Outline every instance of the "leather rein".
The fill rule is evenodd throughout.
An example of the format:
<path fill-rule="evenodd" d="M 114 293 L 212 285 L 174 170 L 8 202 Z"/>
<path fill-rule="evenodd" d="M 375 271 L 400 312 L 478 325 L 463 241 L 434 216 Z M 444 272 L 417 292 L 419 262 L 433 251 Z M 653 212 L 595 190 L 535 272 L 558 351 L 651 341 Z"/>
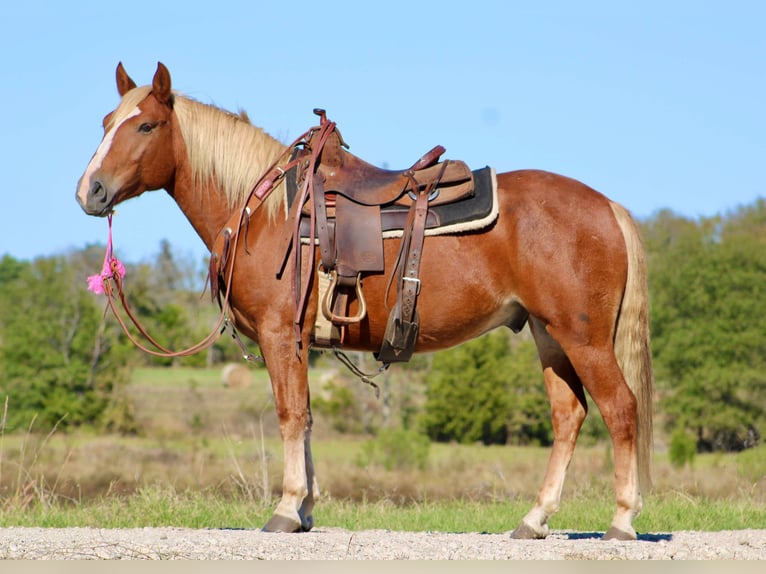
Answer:
<path fill-rule="evenodd" d="M 174 351 L 157 342 L 140 322 L 127 303 L 122 275 L 117 268 L 119 262 L 113 258 L 110 263 L 111 273 L 101 277 L 104 293 L 107 297 L 108 305 L 129 340 L 142 351 L 153 356 L 165 358 L 173 358 L 192 355 L 207 349 L 214 344 L 228 327 L 232 333 L 232 337 L 241 349 L 245 360 L 265 362 L 263 358 L 248 351 L 246 346 L 237 333 L 229 316 L 230 306 L 230 296 L 234 265 L 240 234 L 232 231 L 231 227 L 225 226 L 218 234 L 224 239 L 220 260 L 216 262 L 216 254 L 212 252 L 208 277 L 213 299 L 217 298 L 221 311 L 214 327 L 201 341 L 185 349 Z M 235 229 L 240 230 L 244 226 L 247 231 L 252 211 L 247 205 L 254 195 L 260 202 L 255 209 L 262 207 L 264 201 L 290 169 L 296 166 L 301 161 L 296 159 L 280 165 L 283 160 L 299 145 L 305 145 L 314 133 L 319 133 L 321 143 L 335 128 L 335 122 L 323 121 L 322 125 L 313 127 L 294 140 L 266 171 L 253 188 L 245 200 L 244 207 L 240 210 Z M 131 333 L 127 324 L 118 311 L 116 301 L 118 297 L 123 309 L 140 334 L 153 348 L 144 343 Z M 301 200 L 305 201 L 313 192 L 312 177 L 307 177 Z M 311 167 L 315 166 L 323 145 L 313 147 Z M 224 282 L 225 286 L 221 297 L 218 279 L 226 274 L 225 270 L 230 264 L 231 270 Z M 296 317 L 300 315 L 301 310 L 296 310 Z M 299 299 L 305 301 L 305 295 Z M 293 290 L 297 286 L 293 283 Z"/>

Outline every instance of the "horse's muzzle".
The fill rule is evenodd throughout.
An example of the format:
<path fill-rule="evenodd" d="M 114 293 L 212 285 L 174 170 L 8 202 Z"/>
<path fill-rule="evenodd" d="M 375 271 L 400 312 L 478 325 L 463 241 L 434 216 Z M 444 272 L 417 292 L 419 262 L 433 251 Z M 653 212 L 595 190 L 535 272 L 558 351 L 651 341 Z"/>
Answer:
<path fill-rule="evenodd" d="M 90 184 L 83 200 L 81 190 L 81 186 L 78 185 L 78 191 L 76 194 L 76 198 L 81 207 L 88 215 L 101 216 L 105 216 L 112 212 L 112 201 L 113 195 L 109 193 L 107 189 L 101 181 L 95 179 Z"/>

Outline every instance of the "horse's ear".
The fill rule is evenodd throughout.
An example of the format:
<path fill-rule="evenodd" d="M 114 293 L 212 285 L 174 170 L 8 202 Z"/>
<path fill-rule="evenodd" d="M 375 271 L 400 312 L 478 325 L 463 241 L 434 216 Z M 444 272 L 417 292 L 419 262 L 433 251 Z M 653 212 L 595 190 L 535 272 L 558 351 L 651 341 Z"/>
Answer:
<path fill-rule="evenodd" d="M 171 80 L 168 69 L 160 62 L 158 62 L 157 69 L 153 79 L 152 92 L 159 102 L 164 104 L 171 105 L 172 101 Z"/>
<path fill-rule="evenodd" d="M 136 87 L 136 83 L 129 77 L 123 66 L 121 62 L 119 62 L 116 71 L 116 79 L 118 92 L 121 97 L 125 95 L 127 92 Z"/>

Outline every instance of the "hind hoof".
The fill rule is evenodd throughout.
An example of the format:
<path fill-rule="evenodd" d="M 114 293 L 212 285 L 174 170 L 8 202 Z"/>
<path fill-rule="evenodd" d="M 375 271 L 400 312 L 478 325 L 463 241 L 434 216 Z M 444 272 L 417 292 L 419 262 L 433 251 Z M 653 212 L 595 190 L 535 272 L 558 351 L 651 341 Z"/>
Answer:
<path fill-rule="evenodd" d="M 548 533 L 547 525 L 541 532 L 535 529 L 525 522 L 522 522 L 511 534 L 511 538 L 514 539 L 528 540 L 543 539 L 547 537 Z"/>
<path fill-rule="evenodd" d="M 281 515 L 276 514 L 273 515 L 262 529 L 263 532 L 271 532 L 276 533 L 281 532 L 288 533 L 292 533 L 304 531 L 301 522 Z"/>
<path fill-rule="evenodd" d="M 607 540 L 632 541 L 637 539 L 637 535 L 634 531 L 632 532 L 627 532 L 621 529 L 613 527 L 610 528 L 604 535 L 602 539 Z"/>

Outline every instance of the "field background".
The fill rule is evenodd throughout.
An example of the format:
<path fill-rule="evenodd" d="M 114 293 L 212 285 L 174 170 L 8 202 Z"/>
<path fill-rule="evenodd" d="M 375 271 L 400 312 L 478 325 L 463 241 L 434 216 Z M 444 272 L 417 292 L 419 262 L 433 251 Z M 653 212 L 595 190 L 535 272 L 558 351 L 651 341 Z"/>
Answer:
<path fill-rule="evenodd" d="M 139 436 L 122 437 L 92 432 L 0 435 L 0 526 L 22 525 L 175 526 L 257 528 L 267 519 L 281 488 L 282 450 L 266 370 L 253 369 L 253 384 L 248 388 L 224 387 L 220 368 L 137 368 L 128 389 L 135 408 L 133 415 L 142 430 Z M 314 515 L 317 523 L 354 529 L 371 528 L 503 532 L 513 528 L 533 502 L 547 463 L 549 448 L 445 444 L 431 443 L 424 464 L 389 468 L 370 454 L 377 439 L 372 435 L 340 435 L 324 417 L 316 413 L 312 445 L 322 496 Z M 663 447 L 658 448 L 654 460 L 654 490 L 644 496 L 645 512 L 635 523 L 639 531 L 766 528 L 766 446 L 734 454 L 697 455 L 692 463 L 680 469 L 670 465 Z M 552 527 L 579 530 L 604 530 L 613 512 L 612 456 L 609 444 L 579 445 L 568 473 L 561 511 L 552 521 Z M 312 371 L 312 393 L 320 395 L 325 369 Z M 372 389 L 363 388 L 371 401 L 376 401 Z"/>

